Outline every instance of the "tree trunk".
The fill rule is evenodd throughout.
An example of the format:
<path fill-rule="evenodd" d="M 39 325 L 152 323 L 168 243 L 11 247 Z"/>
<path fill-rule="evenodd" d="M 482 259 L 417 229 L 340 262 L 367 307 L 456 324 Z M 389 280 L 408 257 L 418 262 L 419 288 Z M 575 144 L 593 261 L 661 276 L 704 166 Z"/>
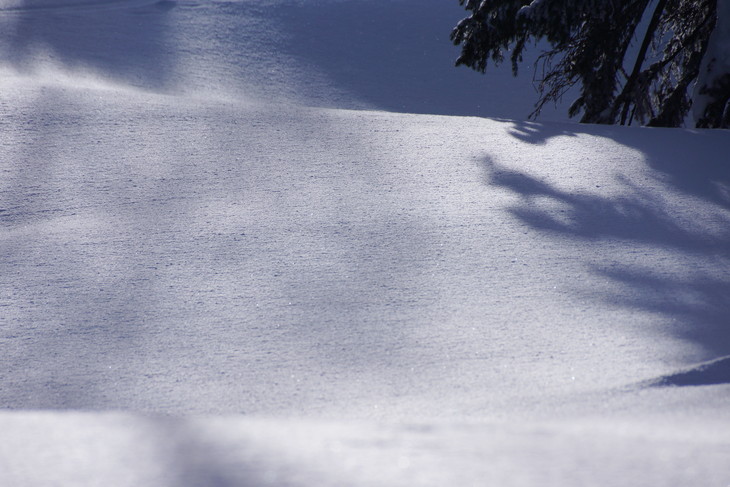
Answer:
<path fill-rule="evenodd" d="M 636 96 L 635 89 L 647 52 L 658 26 L 668 0 L 659 0 L 655 9 L 636 58 L 633 69 L 627 80 L 623 90 L 616 101 L 616 110 L 623 105 L 620 121 L 621 125 L 625 125 L 632 100 L 636 104 L 635 98 Z"/>
<path fill-rule="evenodd" d="M 715 25 L 708 42 L 706 53 L 701 67 L 694 95 L 693 110 L 697 127 L 704 128 L 730 128 L 730 0 L 711 0 L 711 6 L 713 10 Z"/>

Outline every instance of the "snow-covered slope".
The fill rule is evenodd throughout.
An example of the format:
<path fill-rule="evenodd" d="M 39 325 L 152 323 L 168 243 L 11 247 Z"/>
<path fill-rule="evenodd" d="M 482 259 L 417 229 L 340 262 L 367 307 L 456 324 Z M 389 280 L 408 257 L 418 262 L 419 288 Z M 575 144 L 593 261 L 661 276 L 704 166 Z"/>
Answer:
<path fill-rule="evenodd" d="M 0 400 L 1 412 L 0 481 L 14 485 L 496 485 L 722 485 L 730 480 L 730 370 L 730 173 L 728 132 L 583 126 L 564 122 L 522 122 L 532 94 L 506 92 L 508 77 L 490 80 L 436 61 L 449 58 L 448 29 L 460 13 L 457 5 L 417 9 L 411 0 L 148 2 L 36 2 L 3 3 L 0 97 Z M 414 61 L 413 50 L 422 43 L 428 55 Z"/>
<path fill-rule="evenodd" d="M 121 487 L 254 486 L 441 486 L 446 485 L 575 486 L 631 485 L 672 487 L 679 485 L 724 485 L 728 475 L 727 458 L 730 451 L 724 431 L 685 424 L 683 428 L 658 428 L 649 423 L 587 423 L 580 421 L 541 423 L 484 422 L 463 424 L 445 423 L 392 423 L 340 422 L 244 417 L 155 417 L 117 413 L 69 413 L 25 412 L 0 416 L 4 437 L 19 438 L 24 441 L 0 441 L 0 465 L 6 485 L 42 486 L 51 485 L 112 485 Z"/>
<path fill-rule="evenodd" d="M 532 110 L 535 99 L 529 65 L 518 79 L 512 77 L 508 68 L 490 71 L 489 79 L 465 69 L 452 67 L 459 50 L 448 41 L 451 28 L 463 15 L 459 3 L 439 0 L 251 0 L 177 1 L 129 0 L 0 0 L 0 48 L 4 67 L 48 79 L 70 76 L 75 85 L 80 77 L 99 77 L 146 89 L 181 94 L 228 94 L 238 99 L 278 100 L 290 103 L 345 108 L 372 108 L 415 113 L 525 118 Z M 542 119 L 564 119 L 562 112 L 546 109 Z"/>

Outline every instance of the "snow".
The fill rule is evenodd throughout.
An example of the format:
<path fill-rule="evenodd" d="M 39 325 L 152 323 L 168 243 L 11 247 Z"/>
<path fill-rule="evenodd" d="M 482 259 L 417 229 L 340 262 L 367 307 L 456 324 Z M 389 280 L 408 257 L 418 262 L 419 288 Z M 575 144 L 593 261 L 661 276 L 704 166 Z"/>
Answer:
<path fill-rule="evenodd" d="M 257 485 L 264 486 L 294 485 L 353 486 L 382 485 L 408 486 L 471 485 L 605 485 L 605 480 L 631 479 L 632 484 L 666 486 L 703 484 L 722 485 L 726 478 L 715 467 L 727 460 L 727 438 L 718 432 L 695 435 L 691 428 L 677 434 L 647 433 L 647 428 L 630 423 L 609 430 L 580 422 L 541 424 L 509 424 L 494 422 L 458 425 L 440 423 L 420 424 L 371 424 L 354 421 L 345 424 L 303 420 L 236 417 L 177 418 L 144 416 L 119 413 L 50 413 L 23 412 L 10 419 L 0 418 L 4 432 L 29 437 L 12 455 L 18 460 L 7 479 L 16 485 L 44 485 L 33 461 L 40 459 L 55 472 L 53 480 L 60 485 L 101 485 L 140 486 Z"/>
<path fill-rule="evenodd" d="M 538 123 L 522 121 L 532 106 L 529 76 L 513 82 L 506 71 L 487 78 L 455 67 L 447 32 L 463 13 L 458 6 L 433 1 L 433 11 L 412 0 L 270 1 L 191 2 L 8 2 L 0 4 L 0 248 L 0 431 L 0 484 L 23 486 L 48 485 L 726 485 L 730 478 L 728 293 L 730 289 L 730 141 L 725 131 L 590 126 L 567 123 L 556 110 Z"/>

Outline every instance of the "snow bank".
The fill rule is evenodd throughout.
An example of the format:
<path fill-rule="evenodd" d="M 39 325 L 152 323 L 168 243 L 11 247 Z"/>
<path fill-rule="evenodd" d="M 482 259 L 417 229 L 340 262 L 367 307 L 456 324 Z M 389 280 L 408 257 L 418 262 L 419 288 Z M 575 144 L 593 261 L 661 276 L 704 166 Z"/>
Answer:
<path fill-rule="evenodd" d="M 348 74 L 351 64 L 327 61 L 333 47 L 283 28 L 294 22 L 276 1 L 259 8 L 251 2 L 160 2 L 127 9 L 24 12 L 3 16 L 0 109 L 0 406 L 11 411 L 0 414 L 0 483 L 31 486 L 54 482 L 94 485 L 234 485 L 252 480 L 259 485 L 469 485 L 491 479 L 498 485 L 715 484 L 727 477 L 727 372 L 730 275 L 730 177 L 726 159 L 730 143 L 722 132 L 601 127 L 496 119 L 342 109 L 386 106 L 393 101 L 378 66 Z M 310 3 L 290 5 L 314 26 L 335 26 L 339 37 L 364 12 L 360 2 L 321 6 L 324 19 Z M 410 55 L 387 57 L 388 70 Z M 361 59 L 374 63 L 372 48 L 363 48 Z M 372 75 L 364 86 L 357 77 L 365 71 Z M 442 98 L 412 111 L 438 107 Z"/>

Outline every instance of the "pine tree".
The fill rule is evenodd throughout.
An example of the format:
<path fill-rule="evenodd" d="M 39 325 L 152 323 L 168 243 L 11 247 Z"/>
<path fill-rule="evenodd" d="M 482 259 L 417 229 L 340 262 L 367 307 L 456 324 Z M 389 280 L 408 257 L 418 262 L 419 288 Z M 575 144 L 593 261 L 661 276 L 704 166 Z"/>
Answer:
<path fill-rule="evenodd" d="M 581 123 L 630 124 L 634 122 L 654 126 L 681 126 L 693 105 L 697 125 L 701 127 L 730 127 L 730 0 L 458 0 L 470 14 L 454 28 L 451 37 L 453 43 L 462 47 L 457 63 L 485 73 L 488 63 L 498 64 L 504 61 L 505 53 L 509 51 L 514 75 L 529 42 L 545 41 L 551 47 L 541 53 L 536 64 L 539 98 L 532 116 L 537 116 L 546 102 L 559 102 L 568 90 L 576 86 L 580 94 L 567 111 L 571 117 L 581 114 Z"/>

